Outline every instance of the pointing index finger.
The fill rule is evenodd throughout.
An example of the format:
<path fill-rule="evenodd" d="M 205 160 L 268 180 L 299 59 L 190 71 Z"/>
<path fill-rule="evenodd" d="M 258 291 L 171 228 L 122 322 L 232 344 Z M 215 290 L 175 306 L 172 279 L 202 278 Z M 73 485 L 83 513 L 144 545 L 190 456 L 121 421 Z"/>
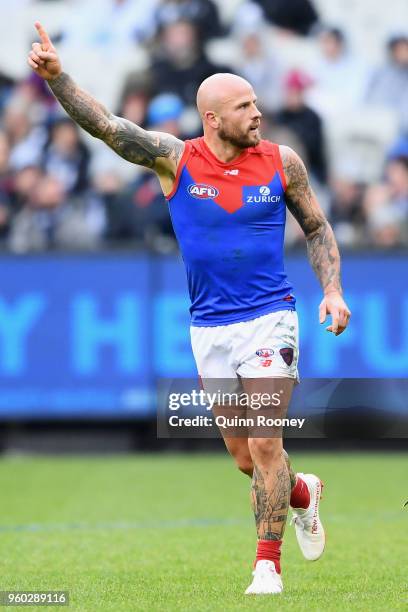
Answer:
<path fill-rule="evenodd" d="M 42 42 L 43 43 L 47 45 L 51 45 L 52 44 L 50 39 L 47 33 L 39 21 L 38 23 L 38 21 L 34 24 L 38 32 Z"/>

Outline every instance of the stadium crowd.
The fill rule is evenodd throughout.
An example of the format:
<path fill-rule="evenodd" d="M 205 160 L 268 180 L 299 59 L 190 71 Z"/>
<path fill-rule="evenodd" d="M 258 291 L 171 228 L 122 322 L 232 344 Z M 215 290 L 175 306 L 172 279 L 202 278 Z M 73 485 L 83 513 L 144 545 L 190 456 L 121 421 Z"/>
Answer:
<path fill-rule="evenodd" d="M 306 161 L 314 187 L 342 246 L 357 247 L 399 248 L 408 246 L 408 33 L 398 32 L 388 38 L 381 65 L 369 65 L 352 52 L 345 32 L 334 25 L 325 25 L 310 0 L 242 1 L 228 23 L 220 18 L 218 6 L 211 0 L 89 0 L 54 38 L 57 48 L 83 50 L 83 63 L 87 63 L 87 49 L 111 56 L 138 46 L 148 57 L 147 66 L 128 71 L 117 94 L 117 106 L 110 110 L 148 129 L 169 132 L 183 139 L 200 135 L 200 123 L 195 110 L 195 93 L 201 81 L 214 72 L 235 72 L 247 78 L 254 86 L 263 115 L 263 137 L 292 146 Z M 45 85 L 27 66 L 27 77 L 17 80 L 3 68 L 0 72 L 0 245 L 15 253 L 56 249 L 91 249 L 132 244 L 165 254 L 177 250 L 167 209 L 155 175 L 118 158 L 100 143 L 95 144 L 65 115 Z M 315 47 L 315 57 L 305 68 L 300 56 L 289 66 L 285 56 L 286 49 L 305 39 Z M 288 220 L 287 246 L 297 246 L 304 238 L 294 221 Z M 95 75 L 95 79 L 107 79 L 107 75 Z M 81 84 L 74 71 L 69 72 Z"/>

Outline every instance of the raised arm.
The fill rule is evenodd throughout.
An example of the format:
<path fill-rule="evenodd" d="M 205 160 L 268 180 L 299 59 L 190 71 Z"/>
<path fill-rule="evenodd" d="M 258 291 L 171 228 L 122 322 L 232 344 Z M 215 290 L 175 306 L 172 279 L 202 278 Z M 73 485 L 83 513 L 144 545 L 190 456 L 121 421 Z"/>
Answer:
<path fill-rule="evenodd" d="M 320 322 L 324 322 L 328 313 L 332 315 L 332 323 L 327 329 L 337 335 L 343 332 L 348 323 L 351 313 L 343 299 L 340 276 L 340 256 L 333 231 L 324 214 L 311 188 L 305 166 L 299 156 L 291 148 L 284 146 L 280 146 L 280 150 L 287 186 L 285 197 L 288 208 L 300 225 L 305 235 L 310 262 L 321 284 L 324 293 L 324 297 L 319 308 Z"/>
<path fill-rule="evenodd" d="M 127 120 L 116 116 L 109 112 L 105 107 L 76 85 L 72 78 L 62 71 L 61 63 L 55 48 L 41 24 L 36 22 L 36 27 L 42 43 L 34 43 L 28 58 L 28 62 L 35 72 L 47 81 L 50 89 L 72 119 L 93 136 L 100 139 L 126 160 L 153 169 L 158 174 L 165 193 L 171 190 L 172 182 L 176 174 L 177 166 L 184 149 L 184 143 L 170 134 L 158 132 L 147 131 Z"/>
<path fill-rule="evenodd" d="M 57 78 L 48 81 L 49 87 L 71 118 L 93 136 L 102 140 L 123 158 L 133 163 L 145 166 L 160 173 L 168 169 L 175 175 L 178 162 L 184 149 L 184 143 L 170 134 L 159 132 L 148 131 L 125 119 L 115 116 L 83 90 L 78 87 L 69 75 L 62 72 Z"/>

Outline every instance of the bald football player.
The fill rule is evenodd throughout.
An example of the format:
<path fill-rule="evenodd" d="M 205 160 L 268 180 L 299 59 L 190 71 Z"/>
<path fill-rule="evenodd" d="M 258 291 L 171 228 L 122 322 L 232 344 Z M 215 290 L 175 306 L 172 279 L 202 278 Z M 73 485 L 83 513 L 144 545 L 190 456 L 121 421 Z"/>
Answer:
<path fill-rule="evenodd" d="M 298 326 L 295 295 L 282 265 L 286 207 L 295 216 L 305 234 L 310 262 L 321 284 L 323 295 L 319 310 L 320 323 L 332 315 L 327 330 L 336 336 L 346 330 L 351 313 L 343 298 L 340 277 L 340 257 L 333 232 L 310 186 L 305 166 L 294 150 L 262 139 L 260 131 L 261 115 L 252 85 L 234 74 L 214 74 L 201 84 L 197 93 L 197 108 L 202 120 L 204 136 L 183 142 L 170 134 L 147 131 L 125 119 L 115 116 L 83 90 L 63 71 L 57 52 L 43 27 L 37 21 L 36 26 L 40 40 L 33 45 L 27 61 L 35 73 L 47 81 L 50 89 L 72 119 L 93 136 L 103 141 L 124 159 L 155 171 L 168 204 L 173 225 L 185 263 L 191 301 L 191 338 L 193 352 L 204 388 L 209 388 L 218 379 L 228 380 L 229 389 L 253 398 L 263 394 L 270 399 L 280 394 L 281 400 L 277 408 L 272 400 L 264 408 L 275 417 L 284 419 L 293 387 L 298 379 Z M 312 474 L 294 473 L 283 447 L 281 426 L 277 425 L 238 436 L 230 428 L 223 432 L 225 442 L 239 469 L 251 478 L 251 494 L 257 533 L 257 548 L 252 582 L 245 594 L 273 594 L 282 592 L 280 552 L 289 505 L 293 512 L 297 538 L 303 554 L 309 560 L 317 560 L 324 551 L 325 533 L 318 514 L 322 485 L 319 478 Z M 226 406 L 218 405 L 215 412 L 219 414 Z"/>

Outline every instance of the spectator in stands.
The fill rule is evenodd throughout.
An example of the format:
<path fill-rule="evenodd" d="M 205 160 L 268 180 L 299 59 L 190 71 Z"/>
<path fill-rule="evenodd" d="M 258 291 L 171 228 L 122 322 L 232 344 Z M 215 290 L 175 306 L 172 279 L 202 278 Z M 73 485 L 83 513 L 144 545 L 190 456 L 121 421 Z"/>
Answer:
<path fill-rule="evenodd" d="M 40 239 L 37 230 L 32 231 L 34 223 L 32 221 L 34 216 L 32 213 L 35 209 L 36 195 L 43 176 L 41 169 L 37 166 L 28 166 L 18 170 L 15 174 L 13 185 L 12 199 L 13 205 L 13 215 L 11 225 L 9 240 L 9 246 L 12 251 L 17 252 L 24 252 L 32 250 L 42 250 L 45 246 L 45 241 Z"/>
<path fill-rule="evenodd" d="M 12 91 L 14 84 L 14 80 L 0 70 L 0 113 L 2 112 Z"/>
<path fill-rule="evenodd" d="M 10 99 L 3 115 L 3 127 L 6 133 L 11 147 L 10 154 L 10 167 L 14 170 L 39 163 L 41 151 L 46 138 L 46 131 L 42 125 L 35 124 L 35 109 L 29 105 L 28 101 L 24 100 L 17 95 L 13 95 Z"/>
<path fill-rule="evenodd" d="M 20 211 L 24 206 L 30 206 L 39 181 L 43 174 L 40 167 L 35 165 L 29 165 L 19 169 L 13 174 L 10 192 L 10 197 L 13 215 Z"/>
<path fill-rule="evenodd" d="M 278 27 L 299 35 L 307 35 L 318 22 L 318 14 L 315 9 L 313 3 L 309 0 L 255 0 L 263 9 L 266 19 Z"/>
<path fill-rule="evenodd" d="M 370 213 L 368 217 L 368 233 L 370 241 L 370 246 L 375 246 L 381 248 L 395 248 L 407 246 L 407 236 L 406 225 L 401 223 L 399 219 L 389 206 L 385 205 L 374 209 Z"/>
<path fill-rule="evenodd" d="M 283 108 L 274 115 L 274 122 L 276 126 L 285 127 L 293 132 L 302 144 L 306 155 L 305 161 L 309 168 L 311 175 L 317 180 L 322 183 L 326 183 L 327 177 L 326 150 L 324 138 L 322 121 L 318 114 L 306 105 L 304 93 L 311 86 L 312 82 L 309 76 L 305 73 L 299 70 L 292 70 L 287 75 L 284 82 L 285 92 L 285 96 Z"/>
<path fill-rule="evenodd" d="M 335 113 L 346 116 L 364 102 L 396 110 L 400 118 L 403 132 L 408 133 L 408 35 L 394 35 L 388 42 L 389 61 L 372 75 L 364 64 L 350 52 L 343 32 L 337 28 L 325 28 L 318 37 L 320 57 L 311 75 L 313 85 L 298 71 L 283 79 L 280 56 L 275 53 L 269 27 L 265 38 L 265 18 L 284 30 L 303 35 L 312 32 L 318 18 L 310 0 L 254 0 L 243 3 L 235 13 L 234 32 L 242 53 L 236 55 L 236 71 L 252 82 L 264 112 L 263 133 L 265 137 L 291 146 L 307 160 L 318 190 L 326 179 L 330 188 L 321 202 L 331 202 L 328 211 L 340 243 L 347 246 L 372 245 L 387 247 L 407 245 L 408 189 L 408 143 L 402 139 L 389 153 L 382 181 L 368 188 L 343 175 L 327 178 L 321 117 L 331 119 Z M 17 252 L 55 248 L 87 248 L 98 245 L 103 237 L 116 240 L 131 239 L 158 252 L 170 252 L 175 248 L 167 208 L 155 178 L 150 172 L 124 161 L 107 148 L 88 149 L 66 119 L 56 121 L 50 132 L 46 129 L 55 113 L 55 101 L 43 80 L 33 73 L 29 78 L 16 82 L 8 75 L 0 73 L 0 240 L 5 241 Z M 187 126 L 188 104 L 193 106 L 197 85 L 213 72 L 232 71 L 228 66 L 216 66 L 206 56 L 202 42 L 224 33 L 215 0 L 150 0 L 146 3 L 133 0 L 88 0 L 73 16 L 64 33 L 67 44 L 71 43 L 79 50 L 86 48 L 116 53 L 113 62 L 116 67 L 129 49 L 133 50 L 136 43 L 150 43 L 157 32 L 157 45 L 151 58 L 153 68 L 141 73 L 144 64 L 125 81 L 123 92 L 108 80 L 108 87 L 114 96 L 115 112 L 143 127 L 167 131 L 183 138 L 180 125 Z M 287 238 L 288 245 L 303 244 L 304 237 L 289 216 Z M 128 73 L 129 67 L 125 62 L 122 72 L 115 71 L 116 75 Z"/>
<path fill-rule="evenodd" d="M 12 219 L 9 238 L 9 245 L 11 250 L 17 253 L 46 250 L 53 248 L 74 248 L 87 249 L 96 245 L 104 229 L 104 216 L 101 208 L 94 207 L 94 202 L 89 202 L 82 198 L 74 202 L 68 199 L 62 181 L 55 176 L 40 173 L 35 179 L 34 188 L 26 196 L 25 202 L 21 209 Z"/>
<path fill-rule="evenodd" d="M 329 117 L 337 113 L 343 113 L 358 107 L 363 101 L 369 77 L 369 71 L 365 64 L 351 52 L 347 47 L 344 33 L 339 28 L 327 28 L 322 30 L 319 36 L 319 45 L 320 55 L 311 73 L 314 83 L 314 87 L 310 89 L 308 96 L 308 102 L 319 114 L 325 117 Z"/>
<path fill-rule="evenodd" d="M 386 181 L 388 182 L 390 190 L 390 200 L 391 204 L 400 214 L 402 219 L 408 220 L 408 137 L 401 140 L 391 149 L 386 167 Z"/>
<path fill-rule="evenodd" d="M 0 131 L 0 241 L 7 235 L 9 225 L 10 211 L 10 199 L 11 181 L 9 169 L 9 154 L 10 150 L 8 140 L 6 134 Z"/>
<path fill-rule="evenodd" d="M 80 137 L 77 125 L 70 119 L 65 116 L 54 121 L 50 128 L 49 138 L 42 153 L 42 166 L 46 173 L 58 177 L 61 181 L 67 194 L 81 194 L 89 187 L 88 171 L 90 156 L 89 150 Z"/>
<path fill-rule="evenodd" d="M 116 114 L 129 120 L 142 127 L 146 126 L 146 117 L 147 109 L 152 93 L 152 81 L 150 72 L 146 71 L 136 71 L 127 75 L 120 98 L 120 102 L 118 110 Z"/>
<path fill-rule="evenodd" d="M 41 105 L 42 109 L 38 111 L 38 115 L 43 119 L 46 119 L 47 115 L 54 112 L 58 108 L 58 104 L 55 98 L 52 94 L 46 83 L 43 79 L 33 72 L 22 82 L 22 83 L 19 89 L 20 96 L 22 87 L 24 87 L 26 100 L 34 104 Z"/>
<path fill-rule="evenodd" d="M 235 65 L 237 74 L 239 74 L 249 81 L 253 86 L 258 98 L 258 105 L 261 110 L 270 111 L 277 110 L 282 101 L 282 74 L 283 70 L 277 55 L 271 51 L 270 38 L 270 33 L 265 33 L 262 22 L 254 27 L 245 28 L 243 24 L 237 26 L 236 30 L 240 51 Z"/>
<path fill-rule="evenodd" d="M 160 30 L 165 26 L 180 20 L 190 22 L 195 25 L 201 41 L 204 42 L 213 37 L 221 36 L 225 33 L 220 21 L 217 5 L 211 0 L 161 0 L 156 10 L 155 19 L 157 29 Z"/>
<path fill-rule="evenodd" d="M 167 205 L 156 177 L 152 172 L 143 171 L 141 175 L 113 202 L 109 212 L 109 225 L 108 236 L 112 239 L 125 238 L 131 238 L 144 244 L 156 252 L 171 252 L 176 250 L 176 244 Z M 152 100 L 148 109 L 148 128 L 157 131 L 162 131 L 180 138 L 184 137 L 181 132 L 180 121 L 184 108 L 182 100 L 173 93 L 165 93 L 159 95 Z"/>
<path fill-rule="evenodd" d="M 194 106 L 197 89 L 201 82 L 210 75 L 219 72 L 231 72 L 230 68 L 225 66 L 216 66 L 210 62 L 205 53 L 199 38 L 196 26 L 192 22 L 179 20 L 168 24 L 163 27 L 159 35 L 159 46 L 152 63 L 151 70 L 153 81 L 153 88 L 156 95 L 162 92 L 173 92 L 180 96 L 186 104 Z"/>
<path fill-rule="evenodd" d="M 402 131 L 408 134 L 408 34 L 394 35 L 388 42 L 388 59 L 386 64 L 382 67 L 376 70 L 368 86 L 367 95 L 366 99 L 370 104 L 384 106 L 394 110 L 398 115 L 400 122 Z"/>
<path fill-rule="evenodd" d="M 330 204 L 330 220 L 338 241 L 342 246 L 353 247 L 363 245 L 366 241 L 364 229 L 365 229 L 366 219 L 362 204 L 365 191 L 365 186 L 346 176 L 333 176 L 330 182 L 331 191 Z"/>
<path fill-rule="evenodd" d="M 148 108 L 147 119 L 148 129 L 156 131 L 167 132 L 180 139 L 184 139 L 181 129 L 180 120 L 184 110 L 184 104 L 180 97 L 171 93 L 164 93 L 151 100 Z"/>
<path fill-rule="evenodd" d="M 159 0 L 150 0 L 146 2 L 131 0 L 88 0 L 79 5 L 78 10 L 71 11 L 71 17 L 64 29 L 62 39 L 66 46 L 74 48 L 101 48 L 104 52 L 121 53 L 126 48 L 138 42 L 143 42 L 149 39 L 154 31 L 154 13 Z"/>
<path fill-rule="evenodd" d="M 408 231 L 408 139 L 402 139 L 391 149 L 386 163 L 385 174 L 383 182 L 368 188 L 364 204 L 372 241 L 376 244 L 383 247 L 407 245 Z"/>
<path fill-rule="evenodd" d="M 9 165 L 10 149 L 9 141 L 7 136 L 5 132 L 0 130 L 0 191 L 8 193 L 10 188 L 10 169 Z"/>

